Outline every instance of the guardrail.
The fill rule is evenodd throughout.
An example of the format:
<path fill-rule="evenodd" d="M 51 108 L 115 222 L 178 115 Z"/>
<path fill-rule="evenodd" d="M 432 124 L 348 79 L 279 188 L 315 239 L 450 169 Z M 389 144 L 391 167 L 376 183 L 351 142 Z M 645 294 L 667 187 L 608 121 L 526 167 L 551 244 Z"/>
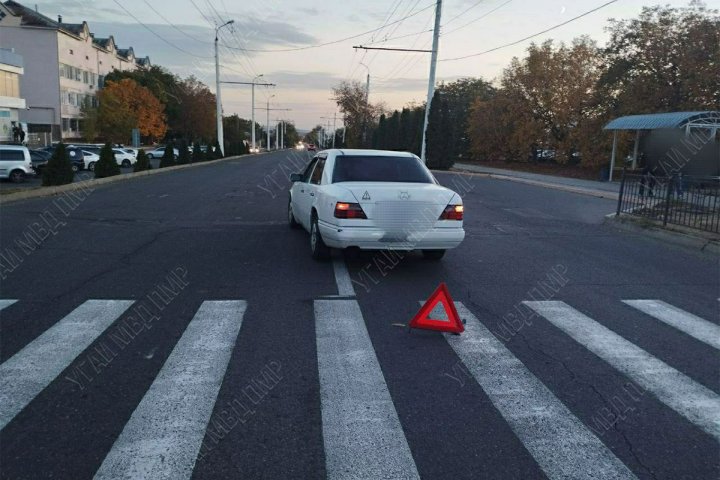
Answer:
<path fill-rule="evenodd" d="M 633 174 L 623 171 L 617 207 L 616 215 L 624 214 L 647 218 L 654 221 L 662 222 L 663 226 L 668 224 L 677 225 L 714 233 L 720 233 L 720 177 L 685 176 L 679 173 L 668 177 L 660 177 L 649 174 Z"/>

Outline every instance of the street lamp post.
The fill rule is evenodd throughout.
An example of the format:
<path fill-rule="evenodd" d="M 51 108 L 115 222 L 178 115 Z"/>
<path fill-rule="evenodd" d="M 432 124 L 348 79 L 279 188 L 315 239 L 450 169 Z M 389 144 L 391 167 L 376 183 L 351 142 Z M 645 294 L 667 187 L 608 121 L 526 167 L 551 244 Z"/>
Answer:
<path fill-rule="evenodd" d="M 220 29 L 226 26 L 234 23 L 234 20 L 230 20 L 225 23 L 215 28 L 215 41 L 214 39 L 215 57 L 216 83 L 216 111 L 217 133 L 217 140 L 220 150 L 224 153 L 224 139 L 222 117 L 221 92 L 220 85 L 220 71 L 219 62 L 218 39 L 218 34 Z"/>
<path fill-rule="evenodd" d="M 369 112 L 369 98 L 370 78 L 370 74 L 368 66 L 361 62 L 360 64 L 367 69 L 366 83 L 365 96 L 365 100 L 366 114 L 363 119 L 363 143 L 365 144 L 367 140 L 367 119 L 366 115 L 370 113 Z"/>
<path fill-rule="evenodd" d="M 252 129 L 252 148 L 255 152 L 256 144 L 256 139 L 255 134 L 256 136 L 255 121 L 255 83 L 258 78 L 263 77 L 263 73 L 253 78 L 251 87 L 252 91 L 252 111 L 251 115 Z"/>
<path fill-rule="evenodd" d="M 270 99 L 276 96 L 273 94 L 267 98 L 267 111 L 266 109 L 267 115 L 266 123 L 267 137 L 267 148 L 269 152 L 271 149 L 270 125 L 269 115 L 270 111 Z"/>

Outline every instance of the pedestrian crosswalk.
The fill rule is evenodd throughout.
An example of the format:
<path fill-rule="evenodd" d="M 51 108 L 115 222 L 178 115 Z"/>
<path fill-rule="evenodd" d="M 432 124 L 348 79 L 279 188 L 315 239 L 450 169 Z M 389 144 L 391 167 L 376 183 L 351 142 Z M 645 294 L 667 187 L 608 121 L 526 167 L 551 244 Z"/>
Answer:
<path fill-rule="evenodd" d="M 95 474 L 95 479 L 142 478 L 191 478 L 229 366 L 238 351 L 249 304 L 243 300 L 206 300 L 195 311 L 164 364 L 103 457 Z M 325 472 L 328 479 L 422 478 L 422 469 L 397 408 L 382 362 L 366 325 L 361 303 L 354 298 L 315 299 L 313 308 Z M 443 334 L 443 344 L 456 356 L 545 476 L 551 479 L 631 479 L 639 476 L 588 422 L 563 400 L 525 358 L 517 356 L 506 341 L 489 330 L 486 321 L 461 302 L 454 302 L 467 330 L 460 335 Z M 643 388 L 657 401 L 686 419 L 699 430 L 720 441 L 720 395 L 604 325 L 602 318 L 592 318 L 568 302 L 553 300 L 522 302 L 550 323 L 545 328 L 553 329 L 596 356 L 623 377 Z M 92 300 L 85 301 L 0 365 L 0 431 L 100 338 L 109 333 L 111 325 L 127 316 L 134 300 Z M 664 301 L 651 299 L 623 299 L 617 307 L 669 326 L 687 341 L 718 349 L 720 327 L 713 322 Z M 22 300 L 0 300 L 2 314 L 9 316 Z M 443 432 L 440 424 L 437 434 L 439 441 L 452 441 L 452 432 Z"/>

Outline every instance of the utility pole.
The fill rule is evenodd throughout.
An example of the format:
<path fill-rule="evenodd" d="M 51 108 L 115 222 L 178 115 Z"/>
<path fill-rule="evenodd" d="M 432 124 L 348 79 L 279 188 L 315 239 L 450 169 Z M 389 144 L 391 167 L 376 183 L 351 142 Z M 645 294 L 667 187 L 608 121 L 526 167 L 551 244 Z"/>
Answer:
<path fill-rule="evenodd" d="M 261 74 L 253 78 L 251 87 L 252 91 L 252 103 L 251 110 L 252 108 L 251 119 L 251 124 L 252 128 L 251 139 L 252 149 L 254 153 L 256 146 L 256 141 L 255 134 L 256 136 L 255 119 L 255 81 L 259 78 L 263 76 L 263 74 Z"/>
<path fill-rule="evenodd" d="M 335 147 L 336 127 L 337 116 L 337 112 L 335 112 L 333 117 L 321 117 L 319 118 L 328 120 L 328 130 L 329 128 L 329 120 L 331 119 L 333 120 L 332 137 L 332 146 L 333 150 Z M 344 142 L 344 137 L 343 140 Z"/>
<path fill-rule="evenodd" d="M 432 99 L 434 95 L 436 68 L 438 54 L 441 14 L 442 0 L 437 0 L 436 5 L 436 11 L 433 35 L 433 39 L 428 87 L 428 91 L 423 128 L 423 135 L 421 147 L 421 159 L 423 163 L 427 163 L 426 158 L 426 142 L 428 122 Z"/>
<path fill-rule="evenodd" d="M 270 108 L 270 99 L 276 95 L 272 95 L 267 99 L 267 108 L 258 107 L 258 109 L 265 110 L 267 111 L 266 129 L 267 131 L 267 147 L 269 152 L 271 146 L 270 127 L 270 123 L 269 112 L 272 111 L 290 111 L 293 109 L 285 108 Z"/>
<path fill-rule="evenodd" d="M 226 26 L 234 23 L 234 20 L 230 20 L 225 23 L 215 28 L 214 51 L 215 49 L 216 92 L 216 118 L 217 140 L 220 150 L 224 153 L 224 139 L 222 117 L 222 112 L 220 78 L 219 56 L 218 45 L 218 34 L 220 29 Z"/>
<path fill-rule="evenodd" d="M 261 74 L 254 78 L 252 82 L 221 81 L 220 83 L 228 84 L 251 85 L 252 87 L 252 111 L 251 115 L 252 131 L 251 135 L 252 137 L 251 145 L 252 149 L 256 148 L 256 139 L 255 104 L 255 85 L 266 86 L 270 86 L 274 87 L 277 84 L 269 83 L 259 83 L 255 81 L 259 78 L 264 76 Z"/>
<path fill-rule="evenodd" d="M 367 70 L 366 82 L 365 95 L 365 101 L 366 113 L 369 114 L 369 98 L 370 78 L 370 74 L 368 66 L 361 62 L 360 65 L 364 66 Z M 363 147 L 366 146 L 367 138 L 367 119 L 364 115 L 363 126 Z"/>

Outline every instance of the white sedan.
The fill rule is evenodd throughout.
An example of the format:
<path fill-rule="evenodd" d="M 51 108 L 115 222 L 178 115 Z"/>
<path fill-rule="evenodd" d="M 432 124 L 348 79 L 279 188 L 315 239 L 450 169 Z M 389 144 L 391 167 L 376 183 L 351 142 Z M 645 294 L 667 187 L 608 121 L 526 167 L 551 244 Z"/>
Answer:
<path fill-rule="evenodd" d="M 288 220 L 291 227 L 304 227 L 309 233 L 312 258 L 328 258 L 331 248 L 346 248 L 355 247 L 366 250 L 421 250 L 428 259 L 440 259 L 447 249 L 457 247 L 464 239 L 462 198 L 455 192 L 440 185 L 419 158 L 411 153 L 370 150 L 333 149 L 320 152 L 314 156 L 303 172 L 290 175 L 292 183 L 288 205 Z"/>
<path fill-rule="evenodd" d="M 126 168 L 128 168 L 135 164 L 137 161 L 136 157 L 130 152 L 125 151 L 125 149 L 121 148 L 112 148 L 115 158 L 115 159 L 119 166 Z"/>

